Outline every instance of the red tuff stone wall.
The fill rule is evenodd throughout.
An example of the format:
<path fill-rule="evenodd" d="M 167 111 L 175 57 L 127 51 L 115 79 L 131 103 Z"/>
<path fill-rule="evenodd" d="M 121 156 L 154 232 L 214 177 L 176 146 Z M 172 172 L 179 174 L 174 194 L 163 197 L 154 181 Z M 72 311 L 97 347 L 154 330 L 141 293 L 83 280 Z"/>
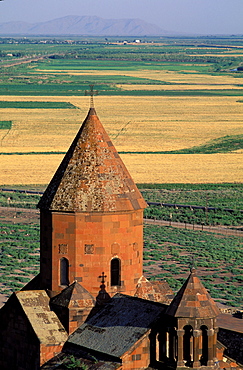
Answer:
<path fill-rule="evenodd" d="M 90 313 L 91 309 L 91 308 L 84 309 L 76 308 L 72 308 L 74 309 L 69 309 L 69 323 L 68 334 L 70 334 L 74 332 L 79 326 L 83 324 Z"/>
<path fill-rule="evenodd" d="M 59 291 L 64 288 L 60 285 L 60 258 L 66 258 L 69 262 L 69 282 L 77 281 L 94 296 L 96 297 L 100 289 L 101 281 L 101 275 L 104 271 L 106 291 L 113 296 L 117 291 L 127 294 L 134 295 L 137 282 L 142 273 L 143 239 L 143 210 L 136 211 L 107 213 L 75 213 L 47 212 L 41 211 L 41 272 L 42 288 L 54 291 Z M 121 282 L 120 286 L 111 286 L 110 262 L 112 258 L 119 258 L 121 261 Z"/>
<path fill-rule="evenodd" d="M 122 357 L 122 370 L 131 370 L 129 369 L 138 370 L 145 369 L 149 366 L 150 362 L 150 342 L 148 336 L 146 335 L 145 337 L 133 346 L 131 350 L 124 355 Z"/>
<path fill-rule="evenodd" d="M 43 345 L 43 343 L 40 347 L 40 366 L 41 366 L 46 362 L 55 356 L 59 353 L 61 352 L 63 345 L 58 345 L 58 344 L 53 346 Z"/>

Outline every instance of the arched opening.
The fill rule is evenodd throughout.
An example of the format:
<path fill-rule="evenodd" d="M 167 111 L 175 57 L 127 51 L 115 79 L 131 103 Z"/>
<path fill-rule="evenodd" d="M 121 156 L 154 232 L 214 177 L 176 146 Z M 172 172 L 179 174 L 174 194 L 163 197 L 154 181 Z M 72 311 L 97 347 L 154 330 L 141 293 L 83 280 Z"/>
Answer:
<path fill-rule="evenodd" d="M 65 258 L 61 258 L 60 261 L 60 285 L 63 286 L 68 286 L 69 284 L 69 261 Z"/>
<path fill-rule="evenodd" d="M 119 258 L 115 258 L 111 260 L 111 286 L 120 286 L 121 284 L 121 262 Z"/>
<path fill-rule="evenodd" d="M 171 367 L 176 361 L 178 356 L 177 351 L 178 342 L 177 341 L 177 335 L 176 328 L 174 327 L 164 327 L 163 329 L 162 327 L 157 338 L 157 361 L 160 361 L 169 364 L 170 364 Z"/>
<path fill-rule="evenodd" d="M 168 356 L 170 363 L 172 363 L 176 361 L 176 357 L 177 353 L 176 349 L 177 343 L 177 336 L 176 329 L 172 327 L 170 327 L 168 331 Z"/>
<path fill-rule="evenodd" d="M 188 325 L 187 325 L 182 329 L 184 329 L 183 344 L 183 359 L 185 363 L 186 366 L 191 367 L 192 367 L 193 361 L 193 330 L 192 326 Z"/>
<path fill-rule="evenodd" d="M 200 361 L 202 366 L 207 366 L 208 358 L 208 330 L 207 326 L 204 325 L 200 328 L 202 332 L 202 355 Z"/>
<path fill-rule="evenodd" d="M 159 334 L 158 338 L 159 344 L 159 361 L 164 361 L 165 363 L 168 359 L 167 352 L 167 332 L 168 328 L 162 328 L 162 329 Z"/>

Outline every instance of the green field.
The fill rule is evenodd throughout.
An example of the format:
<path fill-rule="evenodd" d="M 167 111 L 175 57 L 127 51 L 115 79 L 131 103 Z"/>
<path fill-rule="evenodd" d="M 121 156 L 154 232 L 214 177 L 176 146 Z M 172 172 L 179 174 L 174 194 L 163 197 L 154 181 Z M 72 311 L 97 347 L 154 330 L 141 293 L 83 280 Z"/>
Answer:
<path fill-rule="evenodd" d="M 3 108 L 12 108 L 17 109 L 15 108 L 24 109 L 76 109 L 76 108 L 73 104 L 66 102 L 51 102 L 39 101 L 22 101 L 24 102 L 18 101 L 0 101 L 0 109 Z"/>
<path fill-rule="evenodd" d="M 143 196 L 147 202 L 153 202 L 174 204 L 191 205 L 205 207 L 205 209 L 195 210 L 188 208 L 184 208 L 160 206 L 160 207 L 150 205 L 145 211 L 145 217 L 148 218 L 177 222 L 184 222 L 192 224 L 206 225 L 210 225 L 214 226 L 219 225 L 234 226 L 243 227 L 243 200 L 242 196 L 243 188 L 243 184 L 150 184 L 139 184 L 138 186 Z M 40 198 L 40 195 L 22 193 L 17 191 L 15 192 L 0 191 L 0 206 L 6 207 L 29 208 L 35 208 Z M 32 190 L 40 191 L 44 191 L 45 186 L 35 188 L 34 186 Z M 208 210 L 209 207 L 213 207 L 217 210 Z M 15 186 L 16 189 L 22 189 L 21 186 Z M 5 188 L 13 188 L 10 185 Z M 231 208 L 234 211 L 226 211 Z"/>
<path fill-rule="evenodd" d="M 153 218 L 173 222 L 182 222 L 191 224 L 208 225 L 214 226 L 219 225 L 236 226 L 243 227 L 243 198 L 242 199 L 243 184 L 171 184 L 151 185 L 145 184 L 139 186 L 142 193 L 147 202 L 152 202 L 188 205 L 205 207 L 205 210 L 188 208 L 150 206 L 145 211 L 145 217 L 155 219 Z M 217 210 L 210 210 L 209 207 L 213 207 Z M 225 209 L 232 209 L 232 212 Z"/>
<path fill-rule="evenodd" d="M 0 275 L 0 292 L 9 296 L 12 291 L 21 289 L 26 283 L 38 273 L 39 269 L 39 225 L 7 224 L 0 224 L 1 228 L 0 259 L 1 272 Z"/>
<path fill-rule="evenodd" d="M 152 279 L 165 279 L 174 291 L 178 290 L 188 275 L 192 257 L 195 259 L 198 268 L 198 272 L 205 286 L 213 297 L 218 300 L 234 306 L 242 306 L 243 260 L 242 246 L 243 240 L 237 237 L 223 236 L 200 231 L 193 231 L 176 229 L 151 225 L 145 225 L 145 234 L 144 265 L 146 276 Z M 0 293 L 10 295 L 12 291 L 20 289 L 35 275 L 39 272 L 39 225 L 35 224 L 30 225 L 1 223 L 2 240 L 0 246 L 0 263 L 1 267 L 0 282 Z"/>
<path fill-rule="evenodd" d="M 58 96 L 82 95 L 89 84 L 95 84 L 101 95 L 148 96 L 230 96 L 242 96 L 242 91 L 238 89 L 241 85 L 242 71 L 235 71 L 243 62 L 243 56 L 242 39 L 238 38 L 223 39 L 219 38 L 193 38 L 189 39 L 175 38 L 162 38 L 144 39 L 144 43 L 136 45 L 131 43 L 126 45 L 111 38 L 107 43 L 101 38 L 75 39 L 72 45 L 65 44 L 63 40 L 51 40 L 43 46 L 36 37 L 36 41 L 25 39 L 18 39 L 11 43 L 4 39 L 0 39 L 0 53 L 1 59 L 0 66 L 7 64 L 7 68 L 1 68 L 0 94 L 7 95 L 54 95 Z M 176 72 L 182 75 L 191 76 L 195 74 L 218 76 L 230 76 L 234 77 L 236 89 L 232 88 L 228 89 L 216 90 L 212 87 L 210 91 L 206 89 L 182 91 L 177 92 L 176 83 L 169 83 L 175 86 L 175 90 L 168 91 L 158 90 L 150 90 L 128 91 L 120 89 L 117 85 L 122 84 L 145 85 L 167 85 L 168 82 L 152 78 L 129 76 L 125 73 L 129 71 L 145 71 L 158 71 Z M 30 63 L 22 64 L 17 64 L 23 58 L 29 58 Z M 69 70 L 78 72 L 82 69 L 82 74 L 68 74 Z M 99 72 L 114 71 L 108 75 L 99 74 Z M 124 71 L 124 75 L 117 75 L 117 71 Z M 36 59 L 36 55 L 45 59 Z M 8 53 L 14 55 L 9 58 Z M 96 71 L 95 75 L 89 72 Z"/>
<path fill-rule="evenodd" d="M 144 230 L 144 268 L 146 276 L 151 279 L 165 279 L 174 290 L 178 290 L 188 275 L 192 259 L 194 259 L 198 269 L 198 273 L 205 286 L 216 300 L 238 307 L 242 306 L 243 258 L 243 238 L 239 236 L 233 236 L 159 226 L 146 224 Z M 216 223 L 226 225 L 242 225 L 242 213 L 237 212 L 243 209 L 242 184 L 138 184 L 139 188 L 147 201 L 170 203 L 200 205 L 206 207 L 218 207 L 218 211 L 213 211 L 214 219 L 209 212 L 201 211 L 183 210 L 164 207 L 150 207 L 145 210 L 145 215 L 158 218 L 171 220 L 170 215 L 173 214 L 173 221 L 203 223 Z M 39 253 L 39 225 L 35 224 L 25 225 L 5 222 L 1 224 L 2 236 L 0 246 L 0 261 L 1 269 L 0 282 L 1 292 L 8 295 L 14 290 L 19 289 L 38 273 Z M 12 192 L 0 191 L 0 205 L 24 208 L 35 208 L 41 195 L 18 192 Z M 44 191 L 46 186 L 16 186 L 15 189 L 38 191 Z M 234 208 L 235 212 L 224 212 L 222 208 Z M 15 221 L 22 215 L 18 210 L 19 215 Z M 6 185 L 5 189 L 11 187 Z"/>
<path fill-rule="evenodd" d="M 161 151 L 153 152 L 149 151 L 145 152 L 146 151 L 136 152 L 119 152 L 125 154 L 205 154 L 222 153 L 226 153 L 238 150 L 243 148 L 243 135 L 233 135 L 231 136 L 227 135 L 227 136 L 213 140 L 204 145 L 198 146 L 193 147 L 180 150 L 170 151 Z"/>
<path fill-rule="evenodd" d="M 209 291 L 213 298 L 224 301 L 231 305 L 242 306 L 243 261 L 243 250 L 242 246 L 243 242 L 242 238 L 225 236 L 199 231 L 195 231 L 183 230 L 151 225 L 145 225 L 145 249 L 144 253 L 145 267 L 144 267 L 146 275 L 154 279 L 165 279 L 174 290 L 179 289 L 187 277 L 193 258 L 196 264 L 200 278 L 205 286 Z"/>
<path fill-rule="evenodd" d="M 12 126 L 12 121 L 0 121 L 0 129 L 6 130 L 10 130 Z"/>

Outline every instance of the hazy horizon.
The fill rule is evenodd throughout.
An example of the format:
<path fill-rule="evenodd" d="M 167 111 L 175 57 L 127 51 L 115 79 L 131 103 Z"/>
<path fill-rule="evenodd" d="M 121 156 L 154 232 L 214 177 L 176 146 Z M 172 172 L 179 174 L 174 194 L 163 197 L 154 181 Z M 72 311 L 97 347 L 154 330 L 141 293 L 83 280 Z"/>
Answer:
<path fill-rule="evenodd" d="M 12 21 L 22 21 L 31 23 L 42 22 L 69 15 L 88 16 L 97 16 L 107 19 L 111 18 L 116 19 L 121 19 L 138 18 L 158 26 L 162 29 L 172 33 L 197 34 L 211 34 L 215 35 L 225 34 L 229 35 L 234 34 L 243 34 L 243 0 L 173 0 L 169 1 L 161 0 L 125 0 L 119 1 L 113 0 L 89 0 L 88 2 L 83 0 L 73 0 L 69 3 L 62 0 L 43 0 L 38 2 L 31 0 L 5 0 L 0 2 L 0 23 Z"/>

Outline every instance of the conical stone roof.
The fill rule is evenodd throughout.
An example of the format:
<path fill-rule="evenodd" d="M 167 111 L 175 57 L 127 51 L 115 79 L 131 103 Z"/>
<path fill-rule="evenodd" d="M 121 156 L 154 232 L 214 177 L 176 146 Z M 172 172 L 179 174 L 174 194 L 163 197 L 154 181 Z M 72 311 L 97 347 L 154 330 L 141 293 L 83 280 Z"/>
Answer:
<path fill-rule="evenodd" d="M 196 270 L 197 269 L 193 268 L 188 278 L 182 287 L 178 292 L 167 309 L 166 314 L 176 317 L 187 318 L 214 318 L 220 314 L 219 310 L 216 304 L 207 291 L 196 274 Z"/>
<path fill-rule="evenodd" d="M 137 188 L 99 119 L 94 108 L 90 108 L 87 116 L 74 140 L 40 201 L 38 205 L 39 209 L 46 209 L 59 211 L 76 212 L 110 212 L 136 210 L 146 208 L 146 203 L 141 194 Z"/>

